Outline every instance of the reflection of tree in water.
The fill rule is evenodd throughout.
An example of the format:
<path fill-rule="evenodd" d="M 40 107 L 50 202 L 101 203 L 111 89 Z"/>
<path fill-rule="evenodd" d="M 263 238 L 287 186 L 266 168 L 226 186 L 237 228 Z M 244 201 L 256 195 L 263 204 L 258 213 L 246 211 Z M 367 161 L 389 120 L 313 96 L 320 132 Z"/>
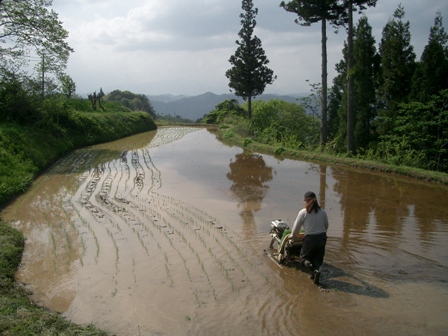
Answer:
<path fill-rule="evenodd" d="M 328 186 L 327 185 L 326 179 L 327 171 L 327 165 L 321 164 L 308 163 L 309 167 L 309 170 L 314 172 L 320 176 L 319 187 L 319 192 L 317 193 L 317 190 L 312 190 L 318 194 L 319 200 L 318 198 L 319 205 L 323 208 L 325 208 L 326 200 L 326 190 Z"/>
<path fill-rule="evenodd" d="M 356 171 L 333 168 L 333 176 L 337 182 L 334 184 L 334 189 L 340 196 L 341 209 L 344 215 L 343 224 L 342 248 L 347 251 L 353 251 L 357 250 L 362 246 L 366 247 L 373 243 L 372 239 L 380 246 L 389 251 L 393 250 L 394 246 L 394 239 L 400 236 L 403 229 L 403 224 L 400 220 L 403 216 L 403 212 L 406 208 L 405 204 L 401 202 L 392 201 L 393 195 L 398 194 L 390 184 L 387 178 L 381 176 L 370 174 L 363 174 Z M 367 234 L 371 229 L 375 232 L 374 236 Z M 387 232 L 386 236 L 382 235 Z"/>
<path fill-rule="evenodd" d="M 230 171 L 226 176 L 233 184 L 230 189 L 239 201 L 238 207 L 241 208 L 240 215 L 243 220 L 246 233 L 250 235 L 254 232 L 255 227 L 254 216 L 254 212 L 260 209 L 268 187 L 265 183 L 273 179 L 272 167 L 267 166 L 262 156 L 258 154 L 250 154 L 240 153 L 235 156 L 235 160 L 232 160 L 229 165 Z"/>
<path fill-rule="evenodd" d="M 401 244 L 409 248 L 419 247 L 422 251 L 428 248 L 428 244 L 432 244 L 438 232 L 444 231 L 448 226 L 446 219 L 448 215 L 448 207 L 437 206 L 437 201 L 447 195 L 445 190 L 416 181 L 408 181 L 397 179 L 396 177 L 378 174 L 366 174 L 358 171 L 333 167 L 332 172 L 335 180 L 334 191 L 340 195 L 341 210 L 343 211 L 343 226 L 342 247 L 345 251 L 363 249 L 373 245 L 396 256 L 397 245 Z"/>

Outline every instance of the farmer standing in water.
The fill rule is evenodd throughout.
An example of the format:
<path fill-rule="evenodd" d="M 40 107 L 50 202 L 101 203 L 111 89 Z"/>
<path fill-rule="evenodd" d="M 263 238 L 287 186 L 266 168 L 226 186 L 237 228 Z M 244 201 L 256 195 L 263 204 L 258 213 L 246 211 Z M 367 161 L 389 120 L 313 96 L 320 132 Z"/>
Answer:
<path fill-rule="evenodd" d="M 322 266 L 324 257 L 327 238 L 327 234 L 326 233 L 329 225 L 326 211 L 319 206 L 316 196 L 314 192 L 307 191 L 304 196 L 305 207 L 300 210 L 294 223 L 289 238 L 300 240 L 299 234 L 303 226 L 304 235 L 303 242 L 300 254 L 300 262 L 311 271 L 311 277 L 315 284 L 319 284 L 320 272 L 320 267 Z"/>

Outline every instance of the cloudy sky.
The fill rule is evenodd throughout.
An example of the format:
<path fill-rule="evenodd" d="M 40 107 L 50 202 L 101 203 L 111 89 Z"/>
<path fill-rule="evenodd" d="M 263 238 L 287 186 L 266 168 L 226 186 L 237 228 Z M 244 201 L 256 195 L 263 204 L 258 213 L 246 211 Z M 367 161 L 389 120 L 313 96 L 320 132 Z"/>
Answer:
<path fill-rule="evenodd" d="M 53 9 L 58 13 L 65 29 L 69 31 L 69 45 L 76 50 L 70 57 L 67 72 L 77 84 L 77 93 L 82 94 L 97 91 L 102 88 L 105 93 L 118 89 L 153 95 L 169 93 L 173 94 L 196 95 L 208 92 L 220 94 L 229 92 L 225 71 L 230 68 L 229 58 L 237 48 L 236 42 L 241 27 L 239 15 L 242 11 L 241 0 L 53 0 Z M 309 92 L 308 80 L 312 83 L 320 82 L 321 64 L 320 23 L 305 28 L 294 23 L 296 16 L 279 7 L 280 0 L 254 0 L 254 5 L 259 11 L 256 18 L 257 24 L 255 34 L 261 39 L 263 47 L 270 62 L 269 66 L 277 77 L 273 85 L 267 86 L 265 93 L 287 94 Z M 406 14 L 405 19 L 410 21 L 412 41 L 418 60 L 428 40 L 429 30 L 439 9 L 444 17 L 444 27 L 448 32 L 448 0 L 378 0 L 376 7 L 365 10 L 378 45 L 383 28 L 399 4 L 403 4 Z M 329 84 L 335 75 L 334 66 L 342 57 L 341 51 L 346 32 L 341 29 L 337 35 L 331 27 L 328 32 L 328 60 Z"/>

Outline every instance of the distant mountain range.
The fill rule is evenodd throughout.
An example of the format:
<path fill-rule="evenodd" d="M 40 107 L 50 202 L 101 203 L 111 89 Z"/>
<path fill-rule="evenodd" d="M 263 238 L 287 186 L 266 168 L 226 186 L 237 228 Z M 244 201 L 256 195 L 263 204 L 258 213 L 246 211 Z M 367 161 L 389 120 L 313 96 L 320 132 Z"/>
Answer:
<path fill-rule="evenodd" d="M 195 96 L 173 95 L 168 94 L 160 95 L 147 95 L 156 113 L 163 116 L 164 115 L 179 116 L 183 118 L 189 119 L 194 121 L 201 118 L 206 114 L 215 109 L 215 106 L 225 100 L 236 99 L 242 104 L 244 102 L 243 99 L 233 94 L 223 94 L 219 95 L 209 92 L 203 94 Z M 309 95 L 307 94 L 275 95 L 274 94 L 264 94 L 252 100 L 261 100 L 265 101 L 273 99 L 278 99 L 290 102 L 297 102 L 297 99 Z"/>

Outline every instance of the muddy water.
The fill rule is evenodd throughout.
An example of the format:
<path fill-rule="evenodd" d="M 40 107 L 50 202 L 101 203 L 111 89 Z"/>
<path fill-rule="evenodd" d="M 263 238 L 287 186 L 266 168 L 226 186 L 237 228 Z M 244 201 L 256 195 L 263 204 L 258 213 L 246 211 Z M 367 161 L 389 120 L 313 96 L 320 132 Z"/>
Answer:
<path fill-rule="evenodd" d="M 266 155 L 244 153 L 240 148 L 224 146 L 208 130 L 188 128 L 165 128 L 113 142 L 76 151 L 57 163 L 36 181 L 31 190 L 2 212 L 2 218 L 23 231 L 27 239 L 22 263 L 16 278 L 32 290 L 34 300 L 79 324 L 91 323 L 119 335 L 444 335 L 448 329 L 446 314 L 448 310 L 448 188 L 395 176 L 306 162 L 277 159 Z M 314 286 L 300 267 L 278 267 L 262 251 L 268 247 L 270 221 L 278 217 L 292 223 L 302 204 L 302 194 L 309 189 L 315 191 L 330 217 L 330 229 L 321 287 Z"/>

